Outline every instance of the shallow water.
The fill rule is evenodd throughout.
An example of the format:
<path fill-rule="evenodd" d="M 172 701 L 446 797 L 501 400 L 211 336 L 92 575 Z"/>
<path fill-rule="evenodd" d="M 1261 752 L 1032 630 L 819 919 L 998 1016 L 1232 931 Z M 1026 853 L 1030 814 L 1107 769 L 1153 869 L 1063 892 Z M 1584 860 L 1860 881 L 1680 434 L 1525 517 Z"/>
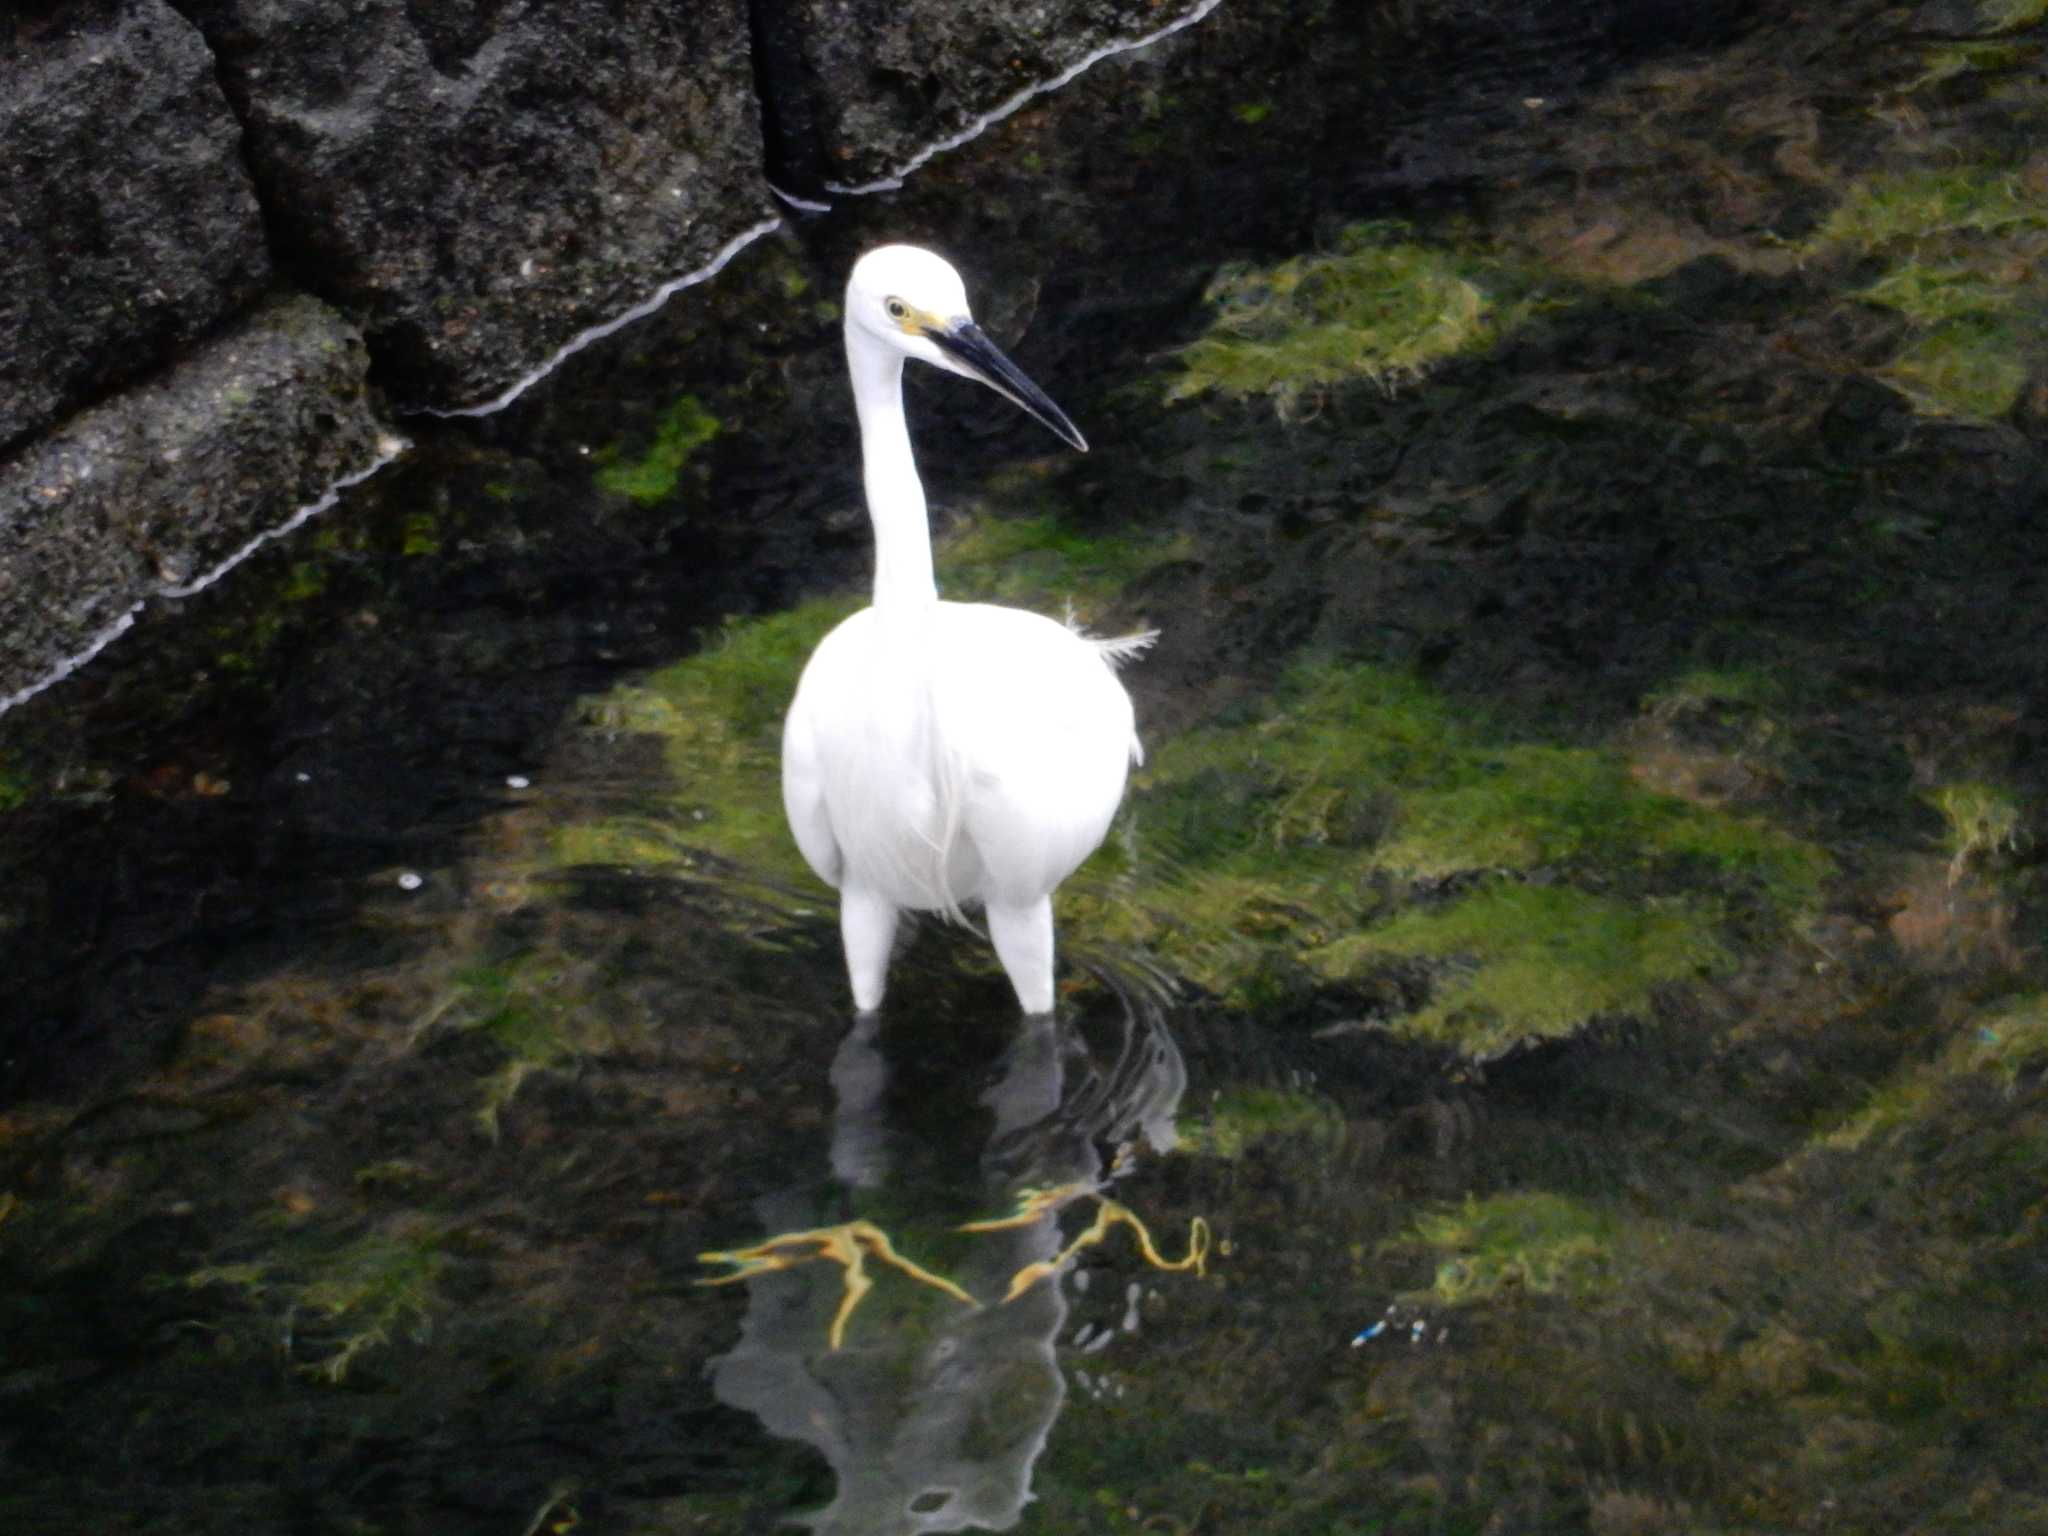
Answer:
<path fill-rule="evenodd" d="M 1232 5 L 1181 37 L 1099 68 L 884 192 L 769 238 L 485 420 L 417 423 L 410 456 L 5 721 L 15 996 L 0 1120 L 0 1508 L 8 1531 L 747 1531 L 798 1512 L 824 1530 L 1677 1532 L 2039 1529 L 2048 1027 L 2039 968 L 2040 415 L 2026 390 L 1984 415 L 1927 399 L 1940 325 L 1861 298 L 1903 246 L 1831 247 L 1827 211 L 1933 164 L 2026 185 L 2039 51 L 2027 33 L 1964 59 L 1850 46 L 1871 16 L 1789 13 L 1713 53 L 1611 52 L 1544 77 L 1508 39 L 1484 47 L 1429 137 L 1376 21 L 1298 34 Z M 808 644 L 858 595 L 868 548 L 832 305 L 850 255 L 883 237 L 927 240 L 961 259 L 982 320 L 1090 435 L 1082 460 L 984 391 L 913 377 L 911 403 L 949 591 L 1164 635 L 1128 676 L 1152 756 L 1106 849 L 1062 894 L 1063 1002 L 1057 1023 L 1026 1026 L 978 936 L 927 923 L 899 956 L 879 1027 L 849 1017 L 830 894 L 810 883 L 779 825 L 773 731 Z M 1236 399 L 1189 385 L 1221 265 L 1247 264 L 1217 298 L 1425 281 L 1483 296 L 1487 329 L 1425 364 Z M 1989 313 L 2029 315 L 2039 220 L 1999 212 L 1906 242 Z M 2016 320 L 1970 368 L 2035 367 L 2035 333 Z"/>

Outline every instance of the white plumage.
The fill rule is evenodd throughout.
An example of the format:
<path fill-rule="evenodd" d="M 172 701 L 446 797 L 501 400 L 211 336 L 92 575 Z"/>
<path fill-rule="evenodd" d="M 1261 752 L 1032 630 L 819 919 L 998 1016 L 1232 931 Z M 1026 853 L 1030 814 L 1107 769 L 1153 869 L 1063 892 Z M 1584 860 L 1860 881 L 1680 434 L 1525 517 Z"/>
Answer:
<path fill-rule="evenodd" d="M 1132 644 L 1094 642 L 1059 622 L 1011 607 L 941 602 L 936 595 L 925 500 L 913 459 L 902 403 L 902 362 L 911 356 L 994 387 L 1080 450 L 1087 446 L 1068 418 L 971 322 L 961 279 L 945 260 L 915 247 L 889 245 L 857 262 L 846 293 L 845 340 L 862 439 L 865 486 L 876 542 L 875 600 L 829 633 L 807 663 L 785 725 L 783 756 L 784 807 L 797 842 L 812 869 L 841 892 L 841 928 L 855 1005 L 864 1012 L 880 1005 L 898 913 L 906 908 L 958 915 L 969 902 L 984 906 L 991 940 L 1027 1014 L 1052 1010 L 1054 953 L 1051 893 L 1105 837 L 1138 750 L 1131 703 L 1110 664 Z"/>

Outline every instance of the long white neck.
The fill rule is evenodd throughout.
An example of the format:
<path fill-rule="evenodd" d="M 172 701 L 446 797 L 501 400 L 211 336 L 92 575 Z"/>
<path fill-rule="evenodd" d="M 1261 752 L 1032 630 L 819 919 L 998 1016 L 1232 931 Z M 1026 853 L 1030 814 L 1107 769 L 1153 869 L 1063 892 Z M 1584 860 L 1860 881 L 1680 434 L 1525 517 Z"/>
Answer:
<path fill-rule="evenodd" d="M 865 489 L 876 545 L 874 606 L 886 610 L 929 604 L 937 600 L 926 502 L 914 460 L 902 400 L 902 354 L 849 325 L 846 334 L 846 348 L 862 443 Z"/>

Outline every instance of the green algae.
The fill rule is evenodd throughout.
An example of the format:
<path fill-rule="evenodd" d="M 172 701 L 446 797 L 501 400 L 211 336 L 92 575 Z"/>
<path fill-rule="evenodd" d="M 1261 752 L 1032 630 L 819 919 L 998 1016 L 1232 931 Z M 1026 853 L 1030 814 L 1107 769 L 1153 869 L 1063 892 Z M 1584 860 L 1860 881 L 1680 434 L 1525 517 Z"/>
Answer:
<path fill-rule="evenodd" d="M 1253 1144 L 1270 1137 L 1304 1137 L 1314 1143 L 1329 1147 L 1343 1136 L 1344 1124 L 1341 1112 L 1326 1099 L 1305 1091 L 1273 1088 L 1243 1087 L 1223 1091 L 1208 1105 L 1202 1122 L 1185 1127 L 1181 1144 L 1191 1152 L 1232 1160 L 1242 1157 Z"/>
<path fill-rule="evenodd" d="M 401 1223 L 344 1240 L 313 1238 L 287 1245 L 291 1258 L 214 1265 L 188 1273 L 182 1280 L 187 1289 L 229 1288 L 266 1312 L 300 1320 L 292 1331 L 326 1354 L 299 1369 L 333 1385 L 343 1384 L 356 1362 L 367 1352 L 400 1337 L 423 1340 L 443 1305 L 440 1289 L 449 1261 L 442 1231 L 415 1223 Z"/>
<path fill-rule="evenodd" d="M 1378 864 L 1403 876 L 1433 878 L 1474 870 L 1555 866 L 1611 868 L 1661 859 L 1703 866 L 1714 874 L 1754 877 L 1779 899 L 1795 907 L 1811 899 L 1825 864 L 1818 852 L 1743 817 L 1706 812 L 1688 802 L 1637 790 L 1625 765 L 1603 749 L 1514 744 L 1467 759 L 1445 784 L 1414 789 L 1406 798 L 1405 813 L 1393 834 L 1375 854 Z"/>
<path fill-rule="evenodd" d="M 1976 9 L 1980 24 L 1987 32 L 2004 33 L 2030 28 L 2048 18 L 2048 0 L 1978 0 Z"/>
<path fill-rule="evenodd" d="M 1376 929 L 1344 938 L 1313 953 L 1308 961 L 1320 973 L 1342 979 L 1391 958 L 1424 958 L 1449 963 L 1428 1004 L 1401 1019 L 1398 1031 L 1454 1046 L 1469 1057 L 1489 1058 L 1528 1040 L 1567 1036 L 1597 1018 L 1646 1013 L 1659 986 L 1724 974 L 1734 967 L 1734 955 L 1716 935 L 1710 910 L 1678 897 L 1636 903 L 1597 896 L 1568 887 L 1499 884 L 1445 906 L 1413 910 Z"/>
<path fill-rule="evenodd" d="M 1873 176 L 1855 183 L 1815 232 L 1811 244 L 1814 249 L 1847 248 L 1870 252 L 1896 242 L 1926 243 L 1937 237 L 1967 233 L 1992 234 L 2048 229 L 2048 208 L 2022 188 L 2016 173 L 1985 167 L 1957 167 L 1942 169 L 1923 169 Z"/>
<path fill-rule="evenodd" d="M 1076 619 L 1092 618 L 1115 603 L 1123 589 L 1151 568 L 1192 554 L 1192 541 L 1185 536 L 1157 539 L 1093 535 L 1071 528 L 1052 513 L 1010 517 L 972 516 L 945 536 L 939 554 L 942 593 L 948 600 L 1002 603 L 1054 614 L 1066 607 Z"/>
<path fill-rule="evenodd" d="M 1896 311 L 1919 325 L 1936 325 L 1969 321 L 2012 308 L 2018 297 L 2013 284 L 1997 282 L 1973 266 L 1958 262 L 1912 262 L 1896 266 L 1857 295 L 1867 302 Z"/>
<path fill-rule="evenodd" d="M 1614 1285 L 1613 1256 L 1622 1223 L 1611 1213 L 1593 1204 L 1545 1191 L 1510 1191 L 1484 1197 L 1469 1196 L 1460 1204 L 1418 1217 L 1407 1241 L 1445 1255 L 1434 1271 L 1433 1289 L 1437 1299 L 1454 1305 L 1488 1301 L 1514 1291 L 1587 1301 L 1605 1292 Z"/>
<path fill-rule="evenodd" d="M 2017 401 L 2048 332 L 2048 293 L 2035 275 L 2048 222 L 2048 209 L 2013 168 L 1967 166 L 1876 175 L 1855 183 L 1808 243 L 1816 254 L 1882 255 L 1890 264 L 1885 272 L 1855 294 L 1861 301 L 1899 313 L 1914 327 L 1903 346 L 1876 374 L 1926 413 L 1984 420 L 2003 417 Z"/>
<path fill-rule="evenodd" d="M 1875 1088 L 1861 1107 L 1820 1136 L 1820 1146 L 1853 1152 L 1937 1117 L 1959 1086 L 1977 1080 L 1994 1086 L 2002 1097 L 2015 1094 L 2048 1063 L 2048 994 L 2032 992 L 2014 996 L 1965 1019 L 1953 1030 L 1946 1044 L 1930 1061 L 1909 1066 Z M 2048 1140 L 2035 1149 L 2038 1159 L 2048 1161 Z"/>
<path fill-rule="evenodd" d="M 1226 266 L 1207 293 L 1217 312 L 1206 334 L 1180 352 L 1181 373 L 1166 389 L 1169 402 L 1214 393 L 1228 399 L 1269 398 L 1283 419 L 1295 416 L 1340 384 L 1365 378 L 1388 390 L 1414 380 L 1445 359 L 1485 349 L 1527 317 L 1537 303 L 1530 278 L 1499 260 L 1414 240 L 1406 224 L 1387 220 L 1348 227 L 1330 252 L 1301 256 L 1270 266 Z"/>
<path fill-rule="evenodd" d="M 562 966 L 536 958 L 513 968 L 476 964 L 457 974 L 457 993 L 445 1015 L 456 1029 L 473 1030 L 504 1052 L 505 1062 L 484 1081 L 477 1122 L 490 1141 L 498 1140 L 501 1116 L 530 1077 L 574 1059 L 578 1048 L 570 1033 L 586 1015 L 577 992 L 567 985 Z"/>
<path fill-rule="evenodd" d="M 15 810 L 28 803 L 34 794 L 30 777 L 18 764 L 13 753 L 0 752 L 0 813 Z"/>
<path fill-rule="evenodd" d="M 2009 411 L 2025 387 L 2033 358 L 2048 339 L 2048 295 L 2031 276 L 2040 241 L 2029 240 L 2024 251 L 2004 249 L 1983 253 L 1976 259 L 1906 259 L 1857 295 L 1863 301 L 1899 312 L 1915 325 L 1916 333 L 1878 374 L 1928 412 L 1992 420 Z"/>
<path fill-rule="evenodd" d="M 1914 92 L 1941 86 L 1960 78 L 1979 75 L 1998 75 L 2022 68 L 2038 57 L 2041 48 L 2024 40 L 1974 40 L 1931 44 L 1923 52 L 1923 73 L 1906 88 Z"/>
<path fill-rule="evenodd" d="M 342 1332 L 334 1353 L 310 1368 L 324 1379 L 339 1384 L 364 1350 L 389 1342 L 395 1332 L 417 1339 L 429 1328 L 439 1304 L 439 1285 L 448 1261 L 436 1232 L 372 1234 L 348 1245 L 298 1290 L 297 1303 Z"/>
<path fill-rule="evenodd" d="M 1269 707 L 1248 723 L 1206 728 L 1164 745 L 1148 782 L 1147 821 L 1185 861 L 1212 862 L 1235 852 L 1286 854 L 1324 848 L 1361 848 L 1368 866 L 1414 880 L 1505 868 L 1564 866 L 1614 868 L 1663 862 L 1704 863 L 1723 875 L 1751 880 L 1780 907 L 1795 908 L 1811 901 L 1828 866 L 1820 851 L 1753 818 L 1707 809 L 1638 788 L 1620 756 L 1607 748 L 1518 740 L 1471 708 L 1398 669 L 1305 663 L 1284 679 Z"/>
<path fill-rule="evenodd" d="M 600 466 L 594 480 L 601 489 L 647 506 L 666 501 L 675 491 L 683 471 L 696 451 L 717 436 L 722 426 L 695 395 L 686 394 L 674 402 L 658 421 L 651 443 L 636 457 L 629 457 L 624 440 L 612 442 L 591 455 Z"/>
<path fill-rule="evenodd" d="M 1981 861 L 2003 851 L 2017 851 L 2022 843 L 2022 808 L 2016 796 L 2000 786 L 1974 780 L 1942 785 L 1928 795 L 1929 802 L 1941 813 L 1947 826 L 1951 884 L 1960 877 L 1972 860 Z"/>
<path fill-rule="evenodd" d="M 1925 412 L 1988 420 L 2004 416 L 2020 397 L 2028 379 L 2030 345 L 2009 326 L 1983 314 L 1942 326 L 1910 342 L 1879 374 Z"/>
<path fill-rule="evenodd" d="M 1966 76 L 1997 76 L 2021 70 L 2039 58 L 2042 44 L 2036 39 L 2017 35 L 2036 27 L 2048 14 L 2048 5 L 2041 0 L 1976 0 L 1972 36 L 1946 39 L 1928 44 L 1923 51 L 1924 70 L 1908 87 L 1908 91 L 1924 91 Z"/>
<path fill-rule="evenodd" d="M 779 795 L 779 728 L 805 659 L 829 630 L 859 606 L 851 597 L 814 600 L 780 614 L 727 622 L 700 652 L 638 681 L 622 685 L 583 706 L 583 728 L 603 734 L 644 734 L 660 741 L 672 785 L 659 806 L 564 824 L 556 833 L 554 858 L 563 865 L 612 864 L 634 867 L 688 864 L 694 850 L 705 850 L 781 878 L 805 879 L 804 867 L 784 824 Z"/>
<path fill-rule="evenodd" d="M 403 526 L 400 552 L 407 557 L 433 556 L 441 553 L 442 545 L 438 519 L 430 512 L 418 512 L 407 518 Z"/>
<path fill-rule="evenodd" d="M 1394 960 L 1422 960 L 1438 972 L 1433 999 L 1389 1025 L 1485 1058 L 1523 1039 L 1565 1035 L 1597 1017 L 1643 1011 L 1660 986 L 1728 972 L 1736 955 L 1726 926 L 1736 918 L 1777 930 L 1812 908 L 1832 867 L 1823 851 L 1757 817 L 1646 790 L 1614 747 L 1530 739 L 1398 668 L 1302 662 L 1265 701 L 1161 744 L 1131 799 L 1135 834 L 1107 866 L 1123 879 L 1113 898 L 1082 886 L 1069 898 L 1101 932 L 1152 947 L 1185 975 L 1243 1005 L 1266 996 L 1289 972 L 1333 982 L 1365 977 Z"/>
<path fill-rule="evenodd" d="M 618 959 L 604 947 L 586 953 L 557 936 L 537 938 L 502 959 L 471 958 L 452 973 L 437 1000 L 406 1042 L 408 1049 L 425 1047 L 432 1039 L 459 1037 L 482 1044 L 497 1064 L 479 1079 L 475 1125 L 489 1141 L 499 1140 L 503 1117 L 528 1083 L 546 1074 L 571 1074 L 596 1057 L 649 1049 L 650 1020 L 622 991 Z M 402 1166 L 391 1173 L 389 1182 L 406 1183 L 417 1173 Z"/>

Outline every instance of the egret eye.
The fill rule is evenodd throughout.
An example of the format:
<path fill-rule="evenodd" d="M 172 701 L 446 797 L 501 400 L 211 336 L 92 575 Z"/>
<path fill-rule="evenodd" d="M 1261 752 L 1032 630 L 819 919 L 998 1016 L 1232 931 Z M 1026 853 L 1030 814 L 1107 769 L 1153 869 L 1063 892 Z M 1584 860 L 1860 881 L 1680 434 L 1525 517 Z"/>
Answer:
<path fill-rule="evenodd" d="M 901 323 L 909 316 L 909 308 L 901 299 L 891 297 L 885 303 L 885 311 L 891 319 Z"/>

